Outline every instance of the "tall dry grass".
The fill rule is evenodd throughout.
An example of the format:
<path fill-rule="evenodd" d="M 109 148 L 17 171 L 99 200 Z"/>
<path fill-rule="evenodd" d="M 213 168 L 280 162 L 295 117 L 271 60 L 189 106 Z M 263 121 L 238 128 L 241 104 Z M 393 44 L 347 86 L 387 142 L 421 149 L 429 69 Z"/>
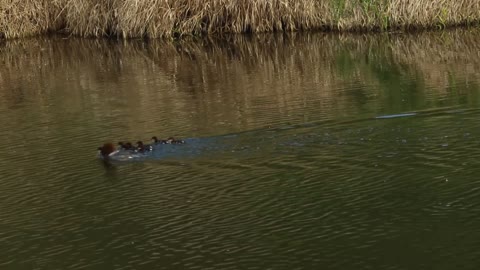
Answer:
<path fill-rule="evenodd" d="M 382 30 L 443 27 L 461 24 L 472 24 L 480 21 L 480 0 L 207 0 L 201 1 L 187 0 L 16 0 L 0 0 L 0 36 L 11 38 L 62 30 L 79 36 L 116 36 L 126 38 L 147 37 L 151 38 L 216 33 L 227 33 L 286 31 L 318 29 L 327 29 L 344 31 L 369 30 Z"/>

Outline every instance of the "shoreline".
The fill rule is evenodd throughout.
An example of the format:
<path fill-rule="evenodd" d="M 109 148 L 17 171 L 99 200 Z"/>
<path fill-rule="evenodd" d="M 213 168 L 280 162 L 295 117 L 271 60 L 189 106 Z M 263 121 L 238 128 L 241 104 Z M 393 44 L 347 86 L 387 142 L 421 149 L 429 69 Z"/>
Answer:
<path fill-rule="evenodd" d="M 418 34 L 426 32 L 437 32 L 457 30 L 480 29 L 480 22 L 475 23 L 461 23 L 447 26 L 440 28 L 434 26 L 426 27 L 411 27 L 403 29 L 389 29 L 387 30 L 362 28 L 358 29 L 350 29 L 344 30 L 325 28 L 320 28 L 304 30 L 288 31 L 254 32 L 241 32 L 239 33 L 225 32 L 213 34 L 206 33 L 198 35 L 189 34 L 179 35 L 164 37 L 159 37 L 153 38 L 148 36 L 128 37 L 124 37 L 117 35 L 89 36 L 91 35 L 83 36 L 67 32 L 63 29 L 58 31 L 49 31 L 12 37 L 7 38 L 5 34 L 0 31 L 0 43 L 12 40 L 47 37 L 59 37 L 68 38 L 72 37 L 76 38 L 95 39 L 118 40 L 174 40 L 214 38 L 213 39 L 238 35 L 248 36 L 269 35 L 311 34 L 315 34 L 319 33 L 326 34 L 331 34 L 364 35 L 383 35 L 406 34 Z"/>
<path fill-rule="evenodd" d="M 205 40 L 213 40 L 218 41 L 224 39 L 231 39 L 237 37 L 252 38 L 261 37 L 266 35 L 290 37 L 293 35 L 326 35 L 343 36 L 345 35 L 354 37 L 357 36 L 374 36 L 417 35 L 432 33 L 447 33 L 453 31 L 473 31 L 480 30 L 480 23 L 477 25 L 467 25 L 463 24 L 457 25 L 453 25 L 440 29 L 434 27 L 426 28 L 415 28 L 396 30 L 381 31 L 367 30 L 333 30 L 317 29 L 297 31 L 283 32 L 278 31 L 253 33 L 249 32 L 243 33 L 225 33 L 202 35 L 184 35 L 177 37 L 161 38 L 139 37 L 132 37 L 124 38 L 117 36 L 82 36 L 76 35 L 62 31 L 56 32 L 49 31 L 49 32 L 23 36 L 22 37 L 6 38 L 0 34 L 0 45 L 10 41 L 19 41 L 24 40 L 49 38 L 95 40 L 116 41 L 121 42 L 126 41 L 161 42 L 161 41 L 174 42 L 181 42 Z"/>

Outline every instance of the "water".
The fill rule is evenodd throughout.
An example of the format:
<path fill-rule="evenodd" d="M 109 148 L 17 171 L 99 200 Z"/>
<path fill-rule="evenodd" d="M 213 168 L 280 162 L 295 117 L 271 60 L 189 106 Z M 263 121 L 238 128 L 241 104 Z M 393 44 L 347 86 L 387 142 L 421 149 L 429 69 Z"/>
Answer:
<path fill-rule="evenodd" d="M 197 40 L 173 42 L 131 40 L 123 42 L 55 37 L 11 41 L 0 44 L 0 269 L 477 269 L 480 264 L 480 209 L 478 167 L 480 135 L 480 62 L 478 29 L 431 33 L 384 35 L 341 35 L 307 34 L 226 37 L 222 40 Z M 140 161 L 106 164 L 96 159 L 96 148 L 107 141 L 146 140 L 153 136 L 186 138 L 188 143 Z"/>

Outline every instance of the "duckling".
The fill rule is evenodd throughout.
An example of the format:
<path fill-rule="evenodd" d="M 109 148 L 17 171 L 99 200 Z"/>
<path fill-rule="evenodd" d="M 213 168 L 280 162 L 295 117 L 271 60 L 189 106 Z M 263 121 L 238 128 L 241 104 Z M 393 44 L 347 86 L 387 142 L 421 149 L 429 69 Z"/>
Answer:
<path fill-rule="evenodd" d="M 183 140 L 178 140 L 172 137 L 168 137 L 170 138 L 167 138 L 167 144 L 183 144 L 186 142 Z"/>
<path fill-rule="evenodd" d="M 108 158 L 111 153 L 115 152 L 115 147 L 113 143 L 105 143 L 105 144 L 97 149 L 100 151 L 100 155 L 105 159 L 109 159 Z"/>
<path fill-rule="evenodd" d="M 165 140 L 160 140 L 155 136 L 153 136 L 152 139 L 153 140 L 155 144 L 182 144 L 186 142 L 183 140 L 176 140 L 175 138 L 171 137 L 170 137 Z"/>
<path fill-rule="evenodd" d="M 118 146 L 119 145 L 121 149 L 126 150 L 133 150 L 136 148 L 129 142 L 125 142 L 127 143 L 122 142 L 118 142 Z"/>
<path fill-rule="evenodd" d="M 151 145 L 147 144 L 143 144 L 143 142 L 141 141 L 139 141 L 135 144 L 137 144 L 136 150 L 140 152 L 151 151 L 153 149 Z"/>
<path fill-rule="evenodd" d="M 124 150 L 125 148 L 125 143 L 121 141 L 116 145 L 118 145 L 118 149 L 120 150 Z"/>
<path fill-rule="evenodd" d="M 167 144 L 167 141 L 165 140 L 160 140 L 155 136 L 154 136 L 151 138 L 154 144 Z"/>

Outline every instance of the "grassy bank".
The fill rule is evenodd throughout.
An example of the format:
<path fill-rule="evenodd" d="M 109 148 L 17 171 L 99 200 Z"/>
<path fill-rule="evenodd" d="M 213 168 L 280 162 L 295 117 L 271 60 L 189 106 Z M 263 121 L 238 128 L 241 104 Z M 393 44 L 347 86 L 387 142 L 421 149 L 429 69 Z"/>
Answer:
<path fill-rule="evenodd" d="M 201 1 L 185 0 L 13 0 L 0 0 L 0 37 L 11 38 L 61 31 L 81 36 L 116 36 L 125 38 L 138 37 L 156 38 L 183 35 L 197 35 L 215 33 L 226 33 L 289 31 L 317 29 L 347 31 L 381 31 L 432 28 L 443 28 L 455 25 L 474 24 L 480 22 L 480 0 L 239 0 L 207 0 Z"/>

